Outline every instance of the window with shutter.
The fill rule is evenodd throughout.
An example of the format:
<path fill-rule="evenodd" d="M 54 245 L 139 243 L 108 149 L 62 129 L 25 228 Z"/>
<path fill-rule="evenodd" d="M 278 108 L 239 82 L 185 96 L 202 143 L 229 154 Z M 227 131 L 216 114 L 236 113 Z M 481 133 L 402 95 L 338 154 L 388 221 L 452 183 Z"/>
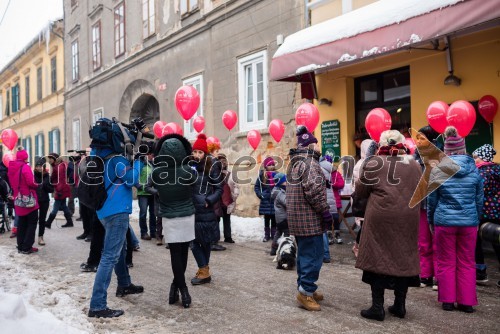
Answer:
<path fill-rule="evenodd" d="M 10 115 L 10 92 L 8 89 L 6 92 L 6 109 L 5 113 L 7 117 L 8 116 Z"/>
<path fill-rule="evenodd" d="M 53 93 L 57 91 L 57 64 L 56 57 L 53 57 L 51 60 L 51 92 Z"/>
<path fill-rule="evenodd" d="M 37 100 L 41 100 L 43 96 L 42 95 L 42 67 L 38 67 L 40 68 L 37 68 Z"/>
<path fill-rule="evenodd" d="M 26 76 L 25 79 L 25 105 L 27 108 L 30 104 L 30 83 L 29 76 Z"/>

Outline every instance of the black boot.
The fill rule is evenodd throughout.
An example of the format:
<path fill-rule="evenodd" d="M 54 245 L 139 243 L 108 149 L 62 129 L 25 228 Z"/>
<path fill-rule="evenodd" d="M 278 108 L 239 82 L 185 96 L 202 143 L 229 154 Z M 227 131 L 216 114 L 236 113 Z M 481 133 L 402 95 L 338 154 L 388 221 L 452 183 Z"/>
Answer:
<path fill-rule="evenodd" d="M 64 214 L 64 215 L 66 219 L 66 224 L 65 224 L 61 226 L 62 228 L 69 227 L 73 227 L 74 225 L 73 226 L 72 216 L 69 214 Z"/>
<path fill-rule="evenodd" d="M 182 300 L 182 304 L 184 307 L 185 308 L 189 308 L 191 303 L 191 297 L 188 291 L 188 290 L 187 286 L 185 286 L 180 288 L 180 292 Z"/>
<path fill-rule="evenodd" d="M 51 213 L 45 223 L 45 227 L 49 229 L 51 229 L 51 225 L 54 220 L 56 217 L 56 215 Z"/>
<path fill-rule="evenodd" d="M 385 317 L 385 311 L 383 306 L 384 302 L 384 289 L 376 287 L 372 285 L 371 287 L 372 293 L 372 306 L 368 309 L 361 311 L 361 316 L 365 318 L 379 321 L 383 321 Z"/>
<path fill-rule="evenodd" d="M 179 289 L 176 285 L 175 283 L 172 283 L 170 288 L 169 297 L 169 304 L 171 305 L 175 303 L 179 300 Z"/>
<path fill-rule="evenodd" d="M 407 289 L 406 291 L 401 291 L 395 290 L 394 293 L 395 297 L 394 304 L 388 308 L 388 311 L 395 316 L 400 318 L 404 318 L 406 314 L 405 303 L 407 293 Z"/>

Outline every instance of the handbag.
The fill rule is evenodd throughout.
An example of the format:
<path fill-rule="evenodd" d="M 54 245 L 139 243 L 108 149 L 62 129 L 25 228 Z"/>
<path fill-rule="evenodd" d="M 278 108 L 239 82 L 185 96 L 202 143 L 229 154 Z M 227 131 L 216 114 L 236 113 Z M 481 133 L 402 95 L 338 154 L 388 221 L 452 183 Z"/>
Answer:
<path fill-rule="evenodd" d="M 14 205 L 23 208 L 32 208 L 36 205 L 36 201 L 35 198 L 31 192 L 31 190 L 29 195 L 22 195 L 20 191 L 20 187 L 22 172 L 22 167 L 19 174 L 18 193 L 14 201 Z"/>

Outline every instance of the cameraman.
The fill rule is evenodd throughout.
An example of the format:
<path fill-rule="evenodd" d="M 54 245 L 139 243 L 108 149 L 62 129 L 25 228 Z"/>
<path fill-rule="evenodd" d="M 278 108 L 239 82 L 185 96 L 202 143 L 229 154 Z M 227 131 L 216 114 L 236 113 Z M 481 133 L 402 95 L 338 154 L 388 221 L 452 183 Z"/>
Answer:
<path fill-rule="evenodd" d="M 121 310 L 115 310 L 107 308 L 107 290 L 109 286 L 112 273 L 114 268 L 118 281 L 116 296 L 121 297 L 130 294 L 142 293 L 145 288 L 132 284 L 126 262 L 126 236 L 129 225 L 129 216 L 132 212 L 132 188 L 139 178 L 139 174 L 144 165 L 140 154 L 136 155 L 132 164 L 121 154 L 125 152 L 115 152 L 109 148 L 103 147 L 98 149 L 92 149 L 91 155 L 96 155 L 104 160 L 104 185 L 107 190 L 107 198 L 101 209 L 97 210 L 97 215 L 105 230 L 104 245 L 100 262 L 96 273 L 88 316 L 109 318 L 121 316 L 125 312 Z"/>

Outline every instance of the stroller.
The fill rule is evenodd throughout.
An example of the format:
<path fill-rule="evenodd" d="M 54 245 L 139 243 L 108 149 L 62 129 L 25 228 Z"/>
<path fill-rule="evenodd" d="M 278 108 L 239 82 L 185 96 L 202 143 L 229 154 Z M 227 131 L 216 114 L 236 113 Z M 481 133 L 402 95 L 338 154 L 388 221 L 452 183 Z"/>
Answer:
<path fill-rule="evenodd" d="M 11 218 L 9 215 L 9 205 L 11 193 L 10 185 L 9 187 L 8 183 L 4 179 L 0 177 L 0 234 L 4 233 L 11 230 Z"/>

